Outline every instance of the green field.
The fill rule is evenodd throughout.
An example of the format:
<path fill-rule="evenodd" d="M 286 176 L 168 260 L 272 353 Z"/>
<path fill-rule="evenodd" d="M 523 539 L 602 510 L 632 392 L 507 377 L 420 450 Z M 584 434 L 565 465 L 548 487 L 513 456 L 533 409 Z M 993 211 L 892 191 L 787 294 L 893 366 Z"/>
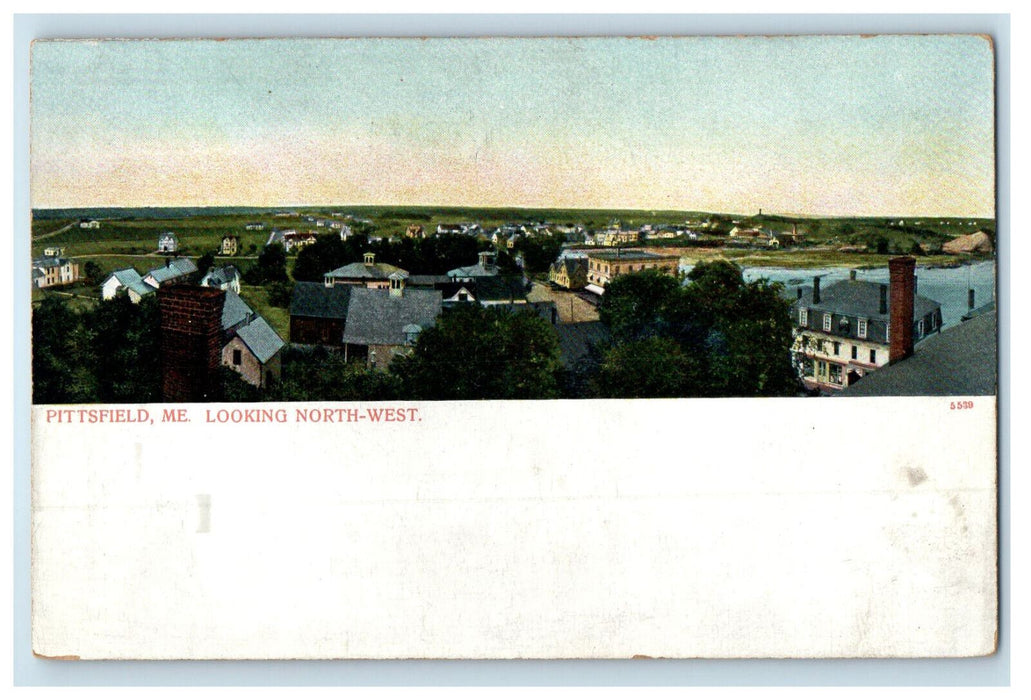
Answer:
<path fill-rule="evenodd" d="M 384 206 L 284 208 L 246 213 L 199 209 L 178 211 L 175 215 L 158 210 L 125 210 L 35 211 L 32 226 L 32 255 L 39 256 L 47 247 L 59 247 L 82 264 L 91 261 L 98 265 L 103 278 L 116 269 L 134 266 L 141 274 L 163 264 L 163 257 L 156 252 L 158 235 L 171 230 L 180 238 L 181 254 L 195 259 L 217 250 L 225 233 L 239 236 L 239 256 L 217 259 L 217 264 L 233 264 L 245 271 L 253 262 L 274 227 L 327 234 L 334 231 L 306 220 L 308 216 L 346 222 L 355 227 L 370 228 L 376 236 L 399 236 L 412 224 L 421 225 L 431 234 L 440 223 L 477 222 L 486 234 L 499 225 L 547 222 L 556 226 L 581 225 L 591 231 L 619 223 L 623 228 L 680 224 L 707 225 L 703 238 L 712 239 L 712 247 L 687 246 L 679 251 L 687 261 L 722 257 L 748 266 L 809 267 L 841 266 L 856 267 L 883 267 L 890 255 L 920 253 L 920 264 L 949 265 L 961 259 L 938 254 L 943 243 L 958 235 L 984 230 L 994 237 L 993 219 L 926 217 L 805 218 L 770 215 L 746 216 L 689 211 L 664 211 Z M 733 226 L 762 228 L 774 231 L 796 230 L 806 236 L 805 246 L 784 250 L 722 248 L 718 234 L 726 234 Z M 251 290 L 254 306 L 268 308 L 268 318 L 278 330 L 285 327 L 285 312 L 267 307 L 262 290 Z M 97 218 L 100 229 L 82 229 L 78 224 L 80 218 Z M 251 222 L 263 222 L 265 230 L 249 231 L 244 227 Z M 293 264 L 293 256 L 288 257 L 288 270 Z M 647 245 L 665 246 L 660 240 Z"/>

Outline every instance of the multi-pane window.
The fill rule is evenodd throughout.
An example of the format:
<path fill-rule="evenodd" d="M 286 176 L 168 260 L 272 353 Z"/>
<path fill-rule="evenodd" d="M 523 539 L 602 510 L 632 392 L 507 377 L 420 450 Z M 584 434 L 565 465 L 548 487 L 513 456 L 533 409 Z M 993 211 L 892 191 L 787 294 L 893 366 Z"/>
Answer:
<path fill-rule="evenodd" d="M 868 327 L 868 323 L 867 319 L 858 319 L 857 327 L 857 331 L 858 337 L 863 338 L 867 338 Z"/>
<path fill-rule="evenodd" d="M 843 381 L 843 377 L 842 366 L 837 364 L 830 364 L 829 369 L 830 369 L 829 376 L 830 382 L 834 384 L 841 385 Z"/>
<path fill-rule="evenodd" d="M 799 312 L 799 325 L 803 327 L 807 327 L 808 323 L 808 310 L 803 308 Z"/>
<path fill-rule="evenodd" d="M 833 354 L 836 356 L 840 354 L 840 346 L 841 346 L 840 342 L 834 340 L 833 345 Z"/>
<path fill-rule="evenodd" d="M 832 326 L 832 314 L 826 312 L 823 316 L 823 331 L 830 331 Z"/>

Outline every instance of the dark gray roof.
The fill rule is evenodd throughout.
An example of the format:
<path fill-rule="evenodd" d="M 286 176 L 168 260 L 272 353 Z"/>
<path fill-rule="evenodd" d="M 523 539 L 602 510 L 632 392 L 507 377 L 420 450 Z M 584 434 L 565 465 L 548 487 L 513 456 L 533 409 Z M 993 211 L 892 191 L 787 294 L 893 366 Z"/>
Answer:
<path fill-rule="evenodd" d="M 283 340 L 261 316 L 257 316 L 254 320 L 238 329 L 237 334 L 261 363 L 265 364 L 286 345 Z"/>
<path fill-rule="evenodd" d="M 290 307 L 290 316 L 322 318 L 345 319 L 352 290 L 356 288 L 346 285 L 339 285 L 327 288 L 323 283 L 310 282 L 297 282 L 294 287 Z"/>
<path fill-rule="evenodd" d="M 411 275 L 407 278 L 406 287 L 425 287 L 432 288 L 439 284 L 450 283 L 450 278 L 446 275 Z"/>
<path fill-rule="evenodd" d="M 813 303 L 813 290 L 811 286 L 802 287 L 802 298 L 796 300 L 796 305 L 818 312 L 829 312 L 841 315 L 888 321 L 889 313 L 880 314 L 880 283 L 858 280 L 842 280 L 821 289 L 820 303 Z M 938 302 L 916 294 L 914 300 L 914 319 L 922 318 L 940 307 Z"/>
<path fill-rule="evenodd" d="M 344 343 L 363 345 L 404 345 L 407 339 L 403 328 L 413 323 L 424 329 L 433 326 L 442 308 L 442 296 L 439 290 L 405 289 L 401 296 L 393 296 L 388 289 L 371 289 L 356 286 L 351 292 L 343 338 Z"/>
<path fill-rule="evenodd" d="M 232 290 L 227 290 L 225 296 L 222 314 L 222 330 L 229 331 L 242 324 L 247 322 L 254 314 L 253 310 L 249 307 L 237 293 Z"/>
<path fill-rule="evenodd" d="M 463 278 L 486 277 L 492 276 L 497 274 L 497 269 L 493 267 L 486 267 L 478 262 L 476 264 L 468 266 L 453 269 L 448 271 L 447 276 L 450 278 Z"/>
<path fill-rule="evenodd" d="M 362 262 L 354 262 L 336 269 L 325 274 L 327 278 L 352 279 L 362 279 L 387 280 L 393 272 L 400 272 L 407 276 L 407 271 L 395 266 L 385 263 L 366 264 Z"/>
<path fill-rule="evenodd" d="M 570 368 L 587 355 L 593 346 L 608 342 L 612 338 L 608 327 L 600 321 L 585 322 L 555 325 L 555 329 L 558 336 L 562 362 L 566 368 Z"/>
<path fill-rule="evenodd" d="M 908 358 L 870 373 L 840 393 L 850 396 L 910 396 L 921 395 L 940 396 L 993 395 L 997 394 L 997 314 L 993 311 L 977 316 L 956 326 L 947 329 L 916 346 L 914 354 Z"/>

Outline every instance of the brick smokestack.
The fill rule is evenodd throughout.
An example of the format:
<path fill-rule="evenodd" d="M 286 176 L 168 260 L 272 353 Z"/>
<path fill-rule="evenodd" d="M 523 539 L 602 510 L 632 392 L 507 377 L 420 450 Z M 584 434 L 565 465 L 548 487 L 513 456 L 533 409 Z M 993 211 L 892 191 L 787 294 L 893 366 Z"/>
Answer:
<path fill-rule="evenodd" d="M 196 402 L 218 400 L 222 397 L 219 375 L 222 340 L 222 325 L 221 321 L 225 292 L 216 288 L 181 285 L 171 285 L 158 288 L 158 298 L 161 321 L 161 345 L 163 380 L 162 389 L 163 400 L 167 402 Z"/>
<path fill-rule="evenodd" d="M 912 355 L 914 342 L 913 335 L 915 284 L 915 259 L 911 257 L 898 257 L 889 260 L 890 284 L 890 304 L 889 317 L 890 321 L 889 354 L 889 363 L 894 363 Z"/>

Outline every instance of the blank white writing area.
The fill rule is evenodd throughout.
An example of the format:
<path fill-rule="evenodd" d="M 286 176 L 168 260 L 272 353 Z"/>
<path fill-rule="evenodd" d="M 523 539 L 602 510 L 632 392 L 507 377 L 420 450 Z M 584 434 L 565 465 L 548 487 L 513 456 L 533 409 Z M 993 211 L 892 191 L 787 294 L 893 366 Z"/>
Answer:
<path fill-rule="evenodd" d="M 298 404 L 186 406 L 189 423 L 162 423 L 160 406 L 147 406 L 155 423 L 47 423 L 46 405 L 33 408 L 33 649 L 40 656 L 90 659 L 267 658 L 920 657 L 984 655 L 994 651 L 996 634 L 996 417 L 994 397 L 973 397 L 971 409 L 940 398 L 483 402 L 399 404 L 418 411 L 415 422 L 306 424 L 293 420 Z M 286 410 L 286 423 L 205 423 L 207 410 L 257 407 Z M 348 404 L 362 412 L 382 405 Z"/>

